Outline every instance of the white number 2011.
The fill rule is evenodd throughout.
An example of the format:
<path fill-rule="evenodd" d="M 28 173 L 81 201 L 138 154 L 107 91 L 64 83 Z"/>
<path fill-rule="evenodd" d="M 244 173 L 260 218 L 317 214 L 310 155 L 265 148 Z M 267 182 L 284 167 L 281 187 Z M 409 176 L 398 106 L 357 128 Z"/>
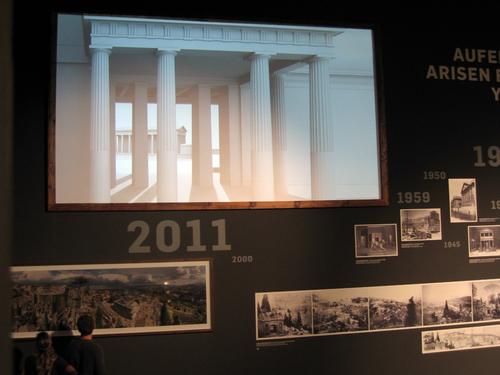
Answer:
<path fill-rule="evenodd" d="M 178 222 L 171 220 L 163 220 L 157 224 L 155 233 L 156 247 L 159 251 L 166 253 L 172 253 L 178 250 L 181 245 L 181 229 Z M 145 243 L 149 237 L 151 230 L 147 222 L 140 220 L 129 222 L 127 229 L 128 232 L 138 232 L 137 236 L 129 248 L 129 253 L 151 253 L 151 246 Z M 188 252 L 202 252 L 207 250 L 207 245 L 202 244 L 201 235 L 200 220 L 194 220 L 186 222 L 186 227 L 191 229 L 191 243 L 185 247 Z M 227 251 L 231 250 L 231 245 L 227 243 L 226 232 L 226 219 L 219 219 L 211 221 L 211 226 L 217 229 L 217 243 L 210 248 L 214 251 Z"/>

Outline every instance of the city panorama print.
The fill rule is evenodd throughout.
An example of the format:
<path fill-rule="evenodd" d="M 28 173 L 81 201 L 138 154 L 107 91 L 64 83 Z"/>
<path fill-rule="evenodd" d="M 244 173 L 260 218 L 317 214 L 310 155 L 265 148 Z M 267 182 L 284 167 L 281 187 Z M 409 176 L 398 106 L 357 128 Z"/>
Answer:
<path fill-rule="evenodd" d="M 13 287 L 12 310 L 12 338 L 32 338 L 40 331 L 53 331 L 63 334 L 75 333 L 77 318 L 83 314 L 89 314 L 94 318 L 96 326 L 95 334 L 164 333 L 182 331 L 205 331 L 211 329 L 210 302 L 210 261 L 188 261 L 180 262 L 113 264 L 15 267 L 11 269 Z"/>

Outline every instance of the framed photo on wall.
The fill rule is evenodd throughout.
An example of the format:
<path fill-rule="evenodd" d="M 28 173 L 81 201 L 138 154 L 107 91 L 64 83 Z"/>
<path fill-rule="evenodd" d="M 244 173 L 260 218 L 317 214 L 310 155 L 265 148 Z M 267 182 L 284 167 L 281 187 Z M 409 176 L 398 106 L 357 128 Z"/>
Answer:
<path fill-rule="evenodd" d="M 401 241 L 423 241 L 440 240 L 442 239 L 441 210 L 440 208 L 424 208 L 420 209 L 401 209 L 400 212 L 401 234 Z"/>
<path fill-rule="evenodd" d="M 168 262 L 156 263 L 135 263 L 12 267 L 11 271 L 13 287 L 12 310 L 12 338 L 34 338 L 39 331 L 53 331 L 63 334 L 76 334 L 76 323 L 79 316 L 85 314 L 91 315 L 95 321 L 95 335 L 111 334 L 168 333 L 211 330 L 211 288 L 210 261 L 197 261 Z"/>
<path fill-rule="evenodd" d="M 397 224 L 360 224 L 354 226 L 355 238 L 355 254 L 356 258 L 373 257 L 377 257 L 398 256 L 397 229 Z"/>
<path fill-rule="evenodd" d="M 376 63 L 375 30 L 368 28 L 343 28 L 328 26 L 229 22 L 68 14 L 58 14 L 52 82 L 53 94 L 49 127 L 48 210 L 155 210 L 328 207 L 343 206 L 386 205 L 388 200 L 385 133 Z"/>
<path fill-rule="evenodd" d="M 473 222 L 478 222 L 477 203 L 477 186 L 475 178 L 456 178 L 448 180 L 449 186 L 449 197 L 450 223 Z"/>
<path fill-rule="evenodd" d="M 472 226 L 468 226 L 468 241 L 469 257 L 483 257 L 500 256 L 500 225 L 474 225 Z"/>

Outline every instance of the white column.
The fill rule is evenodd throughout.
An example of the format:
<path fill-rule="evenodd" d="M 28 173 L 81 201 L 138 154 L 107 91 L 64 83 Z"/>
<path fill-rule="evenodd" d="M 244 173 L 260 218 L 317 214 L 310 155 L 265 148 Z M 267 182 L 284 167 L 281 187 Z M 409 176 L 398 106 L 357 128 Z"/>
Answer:
<path fill-rule="evenodd" d="M 310 132 L 311 154 L 311 191 L 312 199 L 318 200 L 327 199 L 331 199 L 334 191 L 333 164 L 333 128 L 330 115 L 330 99 L 329 66 L 329 59 L 321 57 L 316 57 L 310 60 L 309 66 L 310 98 Z"/>
<path fill-rule="evenodd" d="M 89 199 L 90 203 L 110 203 L 110 155 L 109 92 L 109 56 L 112 50 L 101 48 L 92 48 L 91 98 L 90 148 L 90 176 Z"/>
<path fill-rule="evenodd" d="M 223 91 L 222 97 L 219 103 L 219 113 L 220 165 L 220 180 L 222 184 L 233 186 L 241 186 L 242 165 L 241 160 L 241 136 L 240 113 L 240 90 L 238 85 L 229 85 Z"/>
<path fill-rule="evenodd" d="M 157 98 L 157 192 L 158 202 L 173 202 L 177 201 L 177 184 L 176 125 L 176 95 L 175 72 L 175 58 L 176 52 L 168 50 L 158 50 Z"/>
<path fill-rule="evenodd" d="M 148 95 L 147 95 L 148 85 L 142 82 L 135 82 L 133 113 L 132 162 L 133 186 L 142 189 L 146 188 L 149 184 L 148 163 L 148 137 L 147 114 Z"/>
<path fill-rule="evenodd" d="M 252 105 L 251 109 L 252 123 L 252 149 L 253 153 L 252 162 L 252 180 L 254 200 L 259 201 L 274 200 L 273 167 L 272 136 L 271 106 L 270 99 L 269 55 L 259 54 L 254 54 L 251 59 L 251 99 Z"/>
<path fill-rule="evenodd" d="M 241 185 L 246 188 L 250 188 L 252 183 L 251 179 L 252 177 L 252 134 L 251 129 L 252 125 L 251 106 L 250 83 L 246 83 L 240 86 L 240 129 L 241 151 Z M 249 197 L 248 200 L 253 198 Z"/>
<path fill-rule="evenodd" d="M 230 186 L 241 186 L 242 165 L 241 158 L 242 149 L 241 142 L 241 125 L 240 118 L 241 120 L 240 101 L 240 89 L 238 85 L 230 85 L 228 88 L 228 96 L 229 126 L 230 130 L 229 137 L 229 150 L 230 158 L 229 162 L 230 166 Z"/>
<path fill-rule="evenodd" d="M 195 89 L 193 97 L 192 140 L 192 183 L 199 186 L 208 187 L 212 187 L 212 153 L 211 130 L 211 90 L 210 86 L 202 85 L 198 85 Z"/>
<path fill-rule="evenodd" d="M 286 138 L 286 119 L 285 96 L 285 82 L 282 74 L 277 73 L 272 76 L 271 85 L 272 123 L 273 142 L 274 174 L 275 192 L 278 197 L 283 197 L 287 195 L 286 180 L 286 169 L 285 160 L 287 147 Z"/>
<path fill-rule="evenodd" d="M 115 102 L 115 84 L 111 82 L 110 87 L 110 100 L 109 98 L 110 104 L 110 142 L 110 186 L 115 188 L 116 184 L 116 143 L 117 145 L 116 138 L 116 125 Z"/>

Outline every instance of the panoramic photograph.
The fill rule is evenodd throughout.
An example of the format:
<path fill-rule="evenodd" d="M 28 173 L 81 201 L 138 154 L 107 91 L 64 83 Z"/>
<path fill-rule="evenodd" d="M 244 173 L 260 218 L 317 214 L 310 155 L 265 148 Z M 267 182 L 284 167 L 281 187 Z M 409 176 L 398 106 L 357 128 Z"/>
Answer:
<path fill-rule="evenodd" d="M 370 330 L 392 329 L 397 328 L 422 326 L 422 295 L 421 284 L 415 285 L 402 285 L 373 287 L 369 288 L 369 326 Z"/>
<path fill-rule="evenodd" d="M 422 332 L 422 352 L 423 354 L 446 351 L 470 349 L 473 345 L 472 328 L 468 327 L 469 328 L 461 328 L 445 330 L 426 331 Z"/>
<path fill-rule="evenodd" d="M 256 305 L 257 339 L 261 339 L 281 337 L 311 335 L 312 333 L 312 296 L 310 291 L 299 291 L 297 292 L 282 292 L 256 293 Z"/>
<path fill-rule="evenodd" d="M 422 332 L 422 353 L 425 354 L 438 352 L 462 350 L 477 349 L 500 346 L 500 325 L 481 326 L 443 330 L 430 331 Z"/>
<path fill-rule="evenodd" d="M 482 326 L 478 326 L 472 327 L 472 348 L 492 347 L 496 346 L 500 346 L 500 325 L 486 325 Z"/>
<path fill-rule="evenodd" d="M 75 331 L 78 317 L 84 314 L 90 315 L 94 318 L 96 327 L 95 334 L 112 334 L 154 332 L 168 332 L 192 330 L 207 330 L 211 328 L 210 311 L 210 302 L 209 263 L 205 261 L 186 262 L 57 266 L 12 267 L 13 296 L 12 301 L 12 334 L 14 338 L 35 337 L 38 331 Z"/>
<path fill-rule="evenodd" d="M 313 308 L 314 334 L 322 334 L 344 332 L 352 332 L 368 330 L 368 292 L 367 288 L 351 288 L 347 289 L 336 289 L 313 291 Z"/>
<path fill-rule="evenodd" d="M 423 319 L 424 325 L 433 325 L 457 323 L 468 322 L 472 322 L 472 283 L 467 281 L 462 282 L 439 283 L 431 284 L 425 284 L 422 286 L 423 306 Z"/>

